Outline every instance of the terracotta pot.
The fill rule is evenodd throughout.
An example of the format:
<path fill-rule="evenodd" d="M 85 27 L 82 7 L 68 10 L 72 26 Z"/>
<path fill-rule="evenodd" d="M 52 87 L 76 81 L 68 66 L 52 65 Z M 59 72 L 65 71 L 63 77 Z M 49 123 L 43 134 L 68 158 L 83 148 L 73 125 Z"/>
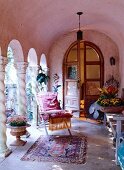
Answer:
<path fill-rule="evenodd" d="M 99 109 L 103 112 L 110 113 L 122 113 L 123 109 L 124 111 L 124 106 L 110 106 L 108 107 L 102 107 Z"/>
<path fill-rule="evenodd" d="M 27 134 L 26 133 L 26 127 L 28 126 L 9 126 L 10 130 L 11 128 L 10 133 L 11 135 L 16 136 L 16 140 L 10 145 L 15 146 L 22 146 L 27 142 L 22 140 L 21 141 L 20 136 Z"/>

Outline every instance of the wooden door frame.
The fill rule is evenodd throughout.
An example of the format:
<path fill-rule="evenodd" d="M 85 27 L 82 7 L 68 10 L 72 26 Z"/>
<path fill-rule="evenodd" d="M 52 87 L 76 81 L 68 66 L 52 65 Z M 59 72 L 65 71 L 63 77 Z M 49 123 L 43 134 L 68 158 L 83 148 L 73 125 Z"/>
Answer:
<path fill-rule="evenodd" d="M 62 66 L 63 72 L 63 77 L 62 75 L 63 79 L 63 108 L 65 105 L 65 100 L 64 102 L 65 96 L 65 80 L 66 66 L 65 66 L 67 62 L 67 58 L 70 51 L 73 47 L 74 46 L 77 44 L 77 58 L 79 62 L 79 65 L 78 65 L 80 68 L 80 63 L 79 59 L 80 55 L 80 49 L 79 51 L 80 47 L 80 43 L 83 42 L 84 44 L 84 54 L 86 57 L 86 46 L 90 46 L 91 47 L 98 53 L 100 60 L 100 79 L 103 81 L 100 81 L 100 87 L 102 87 L 104 83 L 104 58 L 102 53 L 99 47 L 95 44 L 89 41 L 85 41 L 83 40 L 81 41 L 76 41 L 71 44 L 67 50 L 64 55 L 63 64 L 63 68 Z M 86 80 L 86 76 L 84 73 L 84 80 Z M 86 63 L 84 61 L 84 67 L 86 67 Z M 78 74 L 79 78 L 80 76 L 80 70 Z M 86 90 L 85 91 L 86 93 Z"/>
<path fill-rule="evenodd" d="M 76 41 L 72 43 L 67 50 L 64 55 L 63 63 L 62 67 L 63 73 L 63 77 L 62 75 L 63 79 L 63 110 L 65 106 L 65 99 L 64 101 L 65 97 L 65 78 L 66 74 L 65 76 L 66 72 L 66 67 L 67 63 L 66 65 L 67 61 L 67 58 L 71 49 L 77 44 L 77 49 L 79 52 L 78 47 L 77 41 Z M 77 55 L 79 55 L 78 53 L 77 51 Z M 76 57 L 79 58 L 78 56 Z M 71 65 L 71 62 L 70 63 Z"/>
<path fill-rule="evenodd" d="M 85 85 L 86 83 L 87 85 L 88 79 L 86 77 L 86 66 L 89 65 L 96 65 L 94 64 L 98 65 L 99 63 L 100 69 L 100 78 L 96 79 L 95 78 L 93 79 L 89 79 L 89 83 L 91 81 L 97 81 L 97 79 L 100 83 L 100 87 L 102 87 L 104 83 L 104 60 L 103 55 L 99 47 L 95 44 L 91 42 L 87 41 L 85 41 L 84 44 L 84 69 L 85 73 L 84 75 L 84 79 Z M 92 101 L 96 101 L 99 95 L 88 95 L 86 93 L 86 85 L 84 87 L 85 88 L 84 91 L 84 96 L 85 96 L 84 100 L 88 101 L 84 103 L 84 106 L 85 110 L 84 108 L 85 115 L 87 115 L 89 111 L 88 112 L 89 108 L 88 110 L 89 105 L 91 102 Z M 86 47 L 88 46 L 94 49 L 99 56 L 99 61 L 86 61 Z M 91 96 L 92 96 L 92 100 L 91 101 Z"/>
<path fill-rule="evenodd" d="M 84 45 L 85 47 L 88 46 L 92 47 L 99 55 L 100 59 L 100 76 L 103 81 L 103 82 L 101 82 L 100 86 L 101 84 L 101 88 L 102 87 L 104 83 L 104 59 L 103 55 L 99 47 L 93 43 L 89 41 L 84 41 Z M 86 55 L 86 48 L 84 48 L 85 49 L 84 52 L 85 57 Z M 86 67 L 86 60 L 84 63 L 84 67 Z M 85 80 L 86 78 L 86 74 L 84 78 Z M 94 63 L 95 65 L 95 62 Z"/>

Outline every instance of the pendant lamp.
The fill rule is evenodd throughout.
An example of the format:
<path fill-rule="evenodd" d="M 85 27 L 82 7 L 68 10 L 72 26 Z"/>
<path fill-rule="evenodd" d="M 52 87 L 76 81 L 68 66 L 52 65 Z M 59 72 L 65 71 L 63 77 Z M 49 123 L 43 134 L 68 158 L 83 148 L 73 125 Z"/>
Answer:
<path fill-rule="evenodd" d="M 80 16 L 84 13 L 82 12 L 77 12 L 77 14 L 79 17 L 79 30 L 77 32 L 77 40 L 79 41 L 83 39 L 83 33 L 80 29 Z"/>

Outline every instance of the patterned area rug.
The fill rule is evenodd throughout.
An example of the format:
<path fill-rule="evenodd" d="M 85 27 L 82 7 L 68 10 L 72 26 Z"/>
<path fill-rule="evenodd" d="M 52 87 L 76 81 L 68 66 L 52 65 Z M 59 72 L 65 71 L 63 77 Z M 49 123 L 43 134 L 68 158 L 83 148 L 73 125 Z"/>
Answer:
<path fill-rule="evenodd" d="M 48 161 L 66 163 L 71 163 L 84 164 L 86 161 L 86 155 L 87 145 L 87 141 L 85 136 L 81 137 L 77 136 L 50 136 L 50 140 L 43 136 L 41 136 L 31 147 L 27 152 L 21 159 L 21 160 L 26 161 Z"/>

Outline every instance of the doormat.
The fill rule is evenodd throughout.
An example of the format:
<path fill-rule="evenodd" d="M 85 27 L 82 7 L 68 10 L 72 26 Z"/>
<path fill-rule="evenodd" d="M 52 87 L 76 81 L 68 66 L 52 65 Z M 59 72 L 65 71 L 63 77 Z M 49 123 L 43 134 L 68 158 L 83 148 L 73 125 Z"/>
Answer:
<path fill-rule="evenodd" d="M 87 141 L 87 138 L 84 136 L 50 136 L 49 141 L 47 137 L 42 136 L 38 138 L 38 139 L 29 149 L 26 153 L 21 159 L 23 161 L 39 161 L 37 162 L 44 161 L 54 162 L 69 163 L 84 164 L 86 161 Z"/>

